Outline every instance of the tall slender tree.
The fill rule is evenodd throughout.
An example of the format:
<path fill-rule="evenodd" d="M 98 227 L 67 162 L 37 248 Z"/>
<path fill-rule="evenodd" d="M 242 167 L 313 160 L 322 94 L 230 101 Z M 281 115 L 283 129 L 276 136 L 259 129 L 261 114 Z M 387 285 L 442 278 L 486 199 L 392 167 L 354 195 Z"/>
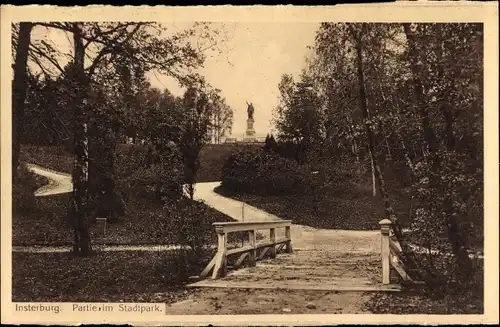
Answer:
<path fill-rule="evenodd" d="M 31 34 L 34 24 L 29 22 L 21 22 L 19 25 L 19 31 L 17 39 L 16 52 L 13 68 L 14 70 L 14 76 L 12 88 L 13 101 L 12 102 L 13 117 L 12 132 L 13 145 L 12 156 L 12 167 L 13 177 L 17 178 L 17 170 L 19 162 L 20 147 L 24 129 L 23 124 L 25 109 L 25 103 L 28 84 L 28 80 L 27 65 Z"/>

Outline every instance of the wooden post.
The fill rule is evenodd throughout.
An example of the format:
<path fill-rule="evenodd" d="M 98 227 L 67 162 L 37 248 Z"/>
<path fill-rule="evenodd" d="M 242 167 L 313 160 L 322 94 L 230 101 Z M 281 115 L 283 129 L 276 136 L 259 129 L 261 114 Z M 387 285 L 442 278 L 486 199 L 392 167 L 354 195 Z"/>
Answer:
<path fill-rule="evenodd" d="M 276 237 L 275 228 L 271 228 L 270 231 L 270 242 L 272 243 L 271 252 L 270 254 L 271 258 L 276 258 Z"/>
<path fill-rule="evenodd" d="M 216 260 L 215 265 L 212 276 L 212 279 L 215 279 L 219 277 L 223 277 L 226 276 L 227 270 L 227 260 L 226 256 L 227 248 L 226 250 L 227 242 L 226 235 L 225 233 L 221 231 L 222 232 L 218 232 L 218 251 L 216 255 Z"/>
<path fill-rule="evenodd" d="M 251 245 L 253 248 L 254 249 L 249 252 L 249 265 L 252 266 L 256 266 L 256 259 L 257 255 L 256 248 L 256 235 L 255 230 L 250 230 L 252 231 L 248 231 L 250 247 Z"/>
<path fill-rule="evenodd" d="M 291 237 L 291 230 L 290 226 L 286 226 L 285 229 L 285 236 L 288 240 L 287 239 L 285 251 L 287 253 L 292 253 Z"/>
<path fill-rule="evenodd" d="M 390 284 L 390 253 L 389 236 L 392 222 L 388 219 L 384 219 L 379 222 L 381 229 L 381 248 L 382 270 L 382 284 Z"/>

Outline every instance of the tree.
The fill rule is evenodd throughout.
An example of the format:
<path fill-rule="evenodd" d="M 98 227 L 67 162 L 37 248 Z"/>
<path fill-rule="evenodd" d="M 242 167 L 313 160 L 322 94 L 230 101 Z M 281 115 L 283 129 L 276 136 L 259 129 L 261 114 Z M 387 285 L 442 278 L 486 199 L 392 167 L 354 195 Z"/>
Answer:
<path fill-rule="evenodd" d="M 264 150 L 269 151 L 277 152 L 278 150 L 278 145 L 273 135 L 271 133 L 269 136 L 269 133 L 266 137 L 265 141 Z"/>
<path fill-rule="evenodd" d="M 12 87 L 13 119 L 12 133 L 13 141 L 12 166 L 13 178 L 17 178 L 17 170 L 19 162 L 19 158 L 21 139 L 24 130 L 23 127 L 23 123 L 25 111 L 25 103 L 28 84 L 27 64 L 30 41 L 33 24 L 29 22 L 23 22 L 19 24 L 19 30 L 16 47 L 16 53 L 13 67 L 14 71 L 14 75 Z"/>
<path fill-rule="evenodd" d="M 84 62 L 85 54 L 82 35 L 82 27 L 81 23 L 73 23 L 73 29 L 75 58 L 73 66 L 71 70 L 71 78 L 74 88 L 74 99 L 73 108 L 75 115 L 74 138 L 74 149 L 76 157 L 72 175 L 73 189 L 73 194 L 71 210 L 71 215 L 74 220 L 74 253 L 86 256 L 92 251 L 90 239 L 89 226 L 88 197 L 88 165 L 89 161 L 88 156 L 88 135 L 87 131 L 88 127 L 87 117 L 88 89 L 89 80 L 84 70 Z"/>
<path fill-rule="evenodd" d="M 211 118 L 213 105 L 210 101 L 209 95 L 204 89 L 204 84 L 200 85 L 194 85 L 187 89 L 184 95 L 183 102 L 184 114 L 182 127 L 183 129 L 180 144 L 180 148 L 184 159 L 187 188 L 188 194 L 192 200 L 194 196 L 194 185 L 196 181 L 196 175 L 200 167 L 199 160 L 199 154 L 204 145 L 210 141 Z"/>
<path fill-rule="evenodd" d="M 402 215 L 408 215 L 406 222 L 419 240 L 431 253 L 450 250 L 454 253 L 455 265 L 464 275 L 471 269 L 467 251 L 469 234 L 476 239 L 482 237 L 482 223 L 471 217 L 481 217 L 482 167 L 481 151 L 482 147 L 482 27 L 475 24 L 343 24 L 323 23 L 317 31 L 312 56 L 307 60 L 304 75 L 312 86 L 322 109 L 317 113 L 324 129 L 312 144 L 326 146 L 330 154 L 340 154 L 345 159 L 371 167 L 373 186 L 378 188 L 388 217 L 394 222 L 394 229 L 405 253 L 405 259 L 412 272 L 432 285 L 444 285 L 443 280 L 453 280 L 450 268 L 436 264 L 436 254 L 417 255 L 409 248 L 407 236 L 402 233 Z M 293 105 L 295 84 L 291 76 L 285 76 L 280 83 L 280 106 L 277 110 L 279 116 Z M 279 133 L 291 135 L 297 125 L 285 124 L 286 120 L 278 121 L 277 126 Z M 408 198 L 406 208 L 392 207 L 394 196 Z M 444 243 L 442 236 L 446 236 L 448 241 Z"/>
<path fill-rule="evenodd" d="M 231 107 L 227 104 L 225 99 L 221 95 L 221 90 L 217 89 L 210 92 L 210 96 L 212 105 L 211 132 L 213 135 L 213 143 L 220 144 L 221 140 L 227 133 L 231 133 L 233 122 L 233 111 Z"/>
<path fill-rule="evenodd" d="M 408 42 L 408 54 L 410 58 L 410 67 L 415 101 L 420 111 L 426 155 L 423 162 L 428 183 L 420 186 L 428 190 L 426 193 L 418 192 L 422 202 L 427 202 L 421 209 L 419 219 L 426 220 L 430 218 L 441 223 L 445 226 L 449 242 L 456 259 L 456 264 L 464 274 L 473 268 L 468 254 L 464 231 L 459 221 L 459 216 L 464 214 L 463 206 L 465 201 L 459 194 L 457 187 L 464 175 L 464 171 L 471 171 L 465 158 L 460 156 L 455 135 L 455 116 L 459 115 L 455 108 L 461 105 L 470 106 L 478 102 L 470 98 L 471 82 L 479 85 L 473 92 L 473 97 L 480 98 L 479 90 L 481 83 L 478 78 L 482 75 L 480 61 L 481 52 L 474 49 L 476 38 L 481 37 L 482 30 L 478 26 L 470 25 L 463 26 L 434 24 L 413 26 L 409 24 L 403 24 L 403 29 Z M 469 70 L 460 71 L 457 67 L 446 67 L 446 63 L 456 57 L 457 50 L 468 51 L 461 54 L 473 59 L 467 66 Z M 444 122 L 442 137 L 438 136 L 430 119 L 432 110 L 441 113 Z M 423 57 L 430 50 L 434 52 L 435 59 L 423 61 Z M 470 175 L 470 185 L 478 185 L 475 173 Z M 425 99 L 426 95 L 431 97 L 431 103 L 434 107 L 429 105 Z M 481 167 L 480 163 L 474 160 L 471 166 Z M 459 92 L 456 85 L 464 86 Z M 469 41 L 472 46 L 468 46 L 463 40 Z M 456 164 L 462 161 L 466 166 Z M 434 38 L 429 43 L 429 35 Z M 431 199 L 427 194 L 433 194 Z M 422 70 L 422 66 L 427 69 Z"/>
<path fill-rule="evenodd" d="M 130 71 L 141 72 L 152 70 L 168 74 L 178 79 L 182 84 L 191 83 L 197 78 L 190 73 L 191 69 L 200 66 L 203 62 L 205 49 L 196 48 L 190 38 L 195 34 L 195 28 L 178 33 L 169 38 L 161 35 L 164 29 L 161 25 L 153 23 L 130 23 L 126 22 L 110 23 L 96 23 L 39 22 L 34 24 L 51 29 L 56 29 L 73 35 L 74 55 L 68 54 L 72 61 L 67 78 L 75 83 L 73 102 L 75 127 L 74 134 L 75 167 L 73 172 L 74 188 L 71 213 L 75 218 L 75 252 L 87 255 L 91 250 L 88 229 L 89 205 L 88 206 L 89 166 L 88 148 L 89 144 L 88 127 L 90 94 L 109 92 L 119 95 L 108 108 L 96 107 L 91 109 L 108 110 L 107 115 L 116 116 L 110 121 L 121 122 L 123 115 L 123 107 L 127 108 L 131 100 L 127 95 L 131 85 L 128 75 Z M 51 45 L 44 41 L 30 44 L 29 55 L 45 75 L 52 75 L 54 69 L 61 74 L 67 73 L 57 59 L 64 55 L 59 52 Z M 107 175 L 98 177 L 99 182 L 95 194 L 100 195 L 98 191 L 104 191 L 100 201 L 119 198 L 111 194 L 115 194 L 113 178 L 113 151 L 106 151 L 98 157 L 105 158 L 92 166 L 104 165 L 106 169 L 98 169 L 96 175 L 103 172 Z M 114 149 L 115 138 L 114 123 L 105 125 L 100 132 L 107 136 L 103 140 L 108 143 L 102 149 Z M 85 55 L 91 58 L 90 64 L 85 66 Z M 100 112 L 93 112 L 94 117 L 103 117 Z M 210 34 L 204 33 L 204 37 L 210 38 Z M 214 48 L 211 43 L 207 49 Z M 122 91 L 118 90 L 122 85 Z"/>
<path fill-rule="evenodd" d="M 306 76 L 302 76 L 301 82 L 295 83 L 292 76 L 284 74 L 278 87 L 280 91 L 280 103 L 276 109 L 275 124 L 278 131 L 278 139 L 288 143 L 293 144 L 296 149 L 296 158 L 298 162 L 304 162 L 312 145 L 316 143 L 321 139 L 323 130 L 323 124 L 321 110 L 321 105 L 317 96 L 311 86 Z"/>

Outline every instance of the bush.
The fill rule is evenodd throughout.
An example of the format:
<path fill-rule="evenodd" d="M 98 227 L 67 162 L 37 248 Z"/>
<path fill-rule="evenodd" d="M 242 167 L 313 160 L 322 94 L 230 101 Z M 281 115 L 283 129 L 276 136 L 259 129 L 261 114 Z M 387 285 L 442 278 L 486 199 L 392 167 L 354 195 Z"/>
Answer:
<path fill-rule="evenodd" d="M 176 201 L 180 199 L 183 193 L 182 186 L 184 182 L 184 175 L 182 159 L 174 147 L 160 155 L 149 152 L 143 147 L 129 147 L 128 149 L 124 147 L 125 152 L 120 151 L 120 160 L 117 164 L 118 176 L 120 176 L 120 188 L 129 192 L 135 195 L 148 196 L 153 196 L 160 201 L 163 198 L 170 200 Z"/>
<path fill-rule="evenodd" d="M 313 171 L 309 165 L 300 165 L 293 160 L 282 157 L 275 153 L 266 151 L 262 151 L 258 154 L 246 151 L 238 153 L 230 157 L 224 165 L 222 186 L 227 190 L 237 193 L 243 192 L 264 195 L 280 195 L 301 194 L 311 192 L 312 188 L 317 188 L 324 184 L 323 182 L 313 178 Z"/>
<path fill-rule="evenodd" d="M 36 200 L 34 194 L 36 190 L 44 185 L 48 184 L 48 180 L 44 177 L 34 174 L 28 170 L 25 166 L 21 165 L 18 171 L 18 179 L 13 181 L 12 190 L 12 205 L 13 215 L 34 213 L 37 210 L 36 205 Z"/>
<path fill-rule="evenodd" d="M 129 177 L 135 173 L 138 169 L 142 167 L 146 167 L 147 161 L 147 149 L 145 146 L 130 144 L 120 144 L 117 146 L 117 150 L 115 154 L 115 165 L 116 175 L 121 178 L 125 178 Z"/>
<path fill-rule="evenodd" d="M 171 213 L 171 226 L 172 230 L 175 230 L 178 238 L 178 243 L 185 247 L 189 247 L 192 253 L 199 259 L 203 258 L 208 249 L 209 245 L 214 244 L 213 222 L 217 221 L 217 218 L 211 210 L 205 204 L 184 199 L 178 202 L 176 211 Z"/>

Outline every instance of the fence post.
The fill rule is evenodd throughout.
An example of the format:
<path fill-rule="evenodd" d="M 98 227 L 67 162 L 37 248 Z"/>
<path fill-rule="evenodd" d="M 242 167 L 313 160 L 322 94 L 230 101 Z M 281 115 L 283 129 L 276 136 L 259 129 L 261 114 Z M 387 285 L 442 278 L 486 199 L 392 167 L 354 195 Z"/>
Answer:
<path fill-rule="evenodd" d="M 226 255 L 227 249 L 227 242 L 226 233 L 222 230 L 217 230 L 218 238 L 218 250 L 216 255 L 216 259 L 214 268 L 212 278 L 213 279 L 226 276 L 227 270 L 227 259 Z"/>
<path fill-rule="evenodd" d="M 270 231 L 270 242 L 272 243 L 271 252 L 270 254 L 271 258 L 276 258 L 276 237 L 275 228 L 271 228 Z"/>
<path fill-rule="evenodd" d="M 382 270 L 382 284 L 390 284 L 390 250 L 389 239 L 392 222 L 388 219 L 384 219 L 379 222 L 379 224 L 381 227 L 381 248 Z"/>
<path fill-rule="evenodd" d="M 285 227 L 285 237 L 287 238 L 285 252 L 288 253 L 292 253 L 291 237 L 291 229 L 290 225 L 289 225 Z"/>
<path fill-rule="evenodd" d="M 256 266 L 256 254 L 257 256 L 256 247 L 256 235 L 255 230 L 252 230 L 248 231 L 249 238 L 249 242 L 253 249 L 249 252 L 249 265 L 252 266 Z"/>

